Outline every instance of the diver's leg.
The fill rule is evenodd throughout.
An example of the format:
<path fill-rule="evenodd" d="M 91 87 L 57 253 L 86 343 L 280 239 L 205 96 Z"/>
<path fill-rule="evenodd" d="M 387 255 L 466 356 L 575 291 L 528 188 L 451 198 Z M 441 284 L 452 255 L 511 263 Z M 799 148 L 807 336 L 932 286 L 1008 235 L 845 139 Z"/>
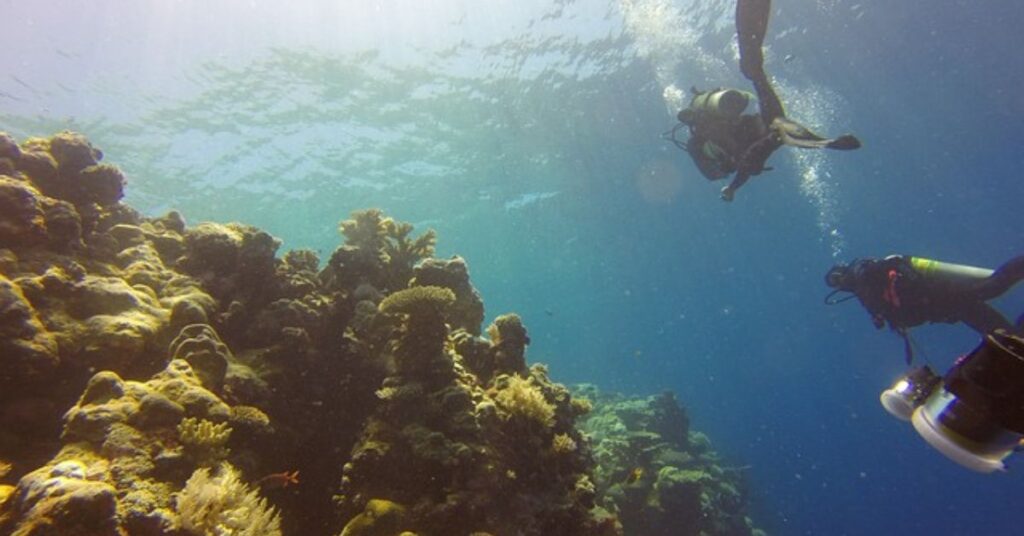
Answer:
<path fill-rule="evenodd" d="M 758 99 L 760 112 L 765 125 L 770 125 L 774 119 L 785 115 L 781 101 L 775 92 L 763 68 L 763 46 L 771 5 L 770 0 L 737 0 L 736 17 L 736 26 L 740 57 L 740 69 L 744 76 L 753 83 Z"/>
<path fill-rule="evenodd" d="M 991 332 L 997 329 L 1003 329 L 1009 332 L 1014 332 L 1014 327 L 1004 316 L 989 305 L 982 302 L 975 302 L 964 306 L 961 310 L 961 321 L 969 326 L 977 332 L 983 335 Z"/>
<path fill-rule="evenodd" d="M 737 0 L 736 15 L 736 26 L 740 57 L 740 68 L 745 77 L 753 81 L 765 77 L 763 69 L 763 55 L 762 46 L 765 35 L 771 7 L 771 0 Z"/>
<path fill-rule="evenodd" d="M 981 282 L 974 294 L 979 299 L 985 301 L 996 297 L 1007 291 L 1022 279 L 1024 279 L 1024 256 L 1019 256 L 1008 261 L 1002 265 L 990 276 Z"/>
<path fill-rule="evenodd" d="M 776 133 L 783 144 L 796 147 L 817 149 L 822 148 L 845 150 L 857 149 L 861 146 L 860 141 L 854 136 L 850 134 L 845 134 L 833 139 L 824 138 L 796 122 L 784 117 L 778 117 L 770 125 L 771 130 Z"/>

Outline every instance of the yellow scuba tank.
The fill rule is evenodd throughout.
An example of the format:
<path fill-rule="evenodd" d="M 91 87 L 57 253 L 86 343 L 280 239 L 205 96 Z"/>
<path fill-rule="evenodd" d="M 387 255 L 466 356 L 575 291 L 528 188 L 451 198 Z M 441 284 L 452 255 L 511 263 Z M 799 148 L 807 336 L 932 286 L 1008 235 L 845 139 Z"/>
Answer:
<path fill-rule="evenodd" d="M 690 104 L 690 108 L 698 113 L 729 118 L 739 117 L 747 107 L 752 97 L 750 93 L 733 89 L 719 89 L 696 94 Z"/>
<path fill-rule="evenodd" d="M 989 277 L 993 274 L 995 270 L 971 266 L 943 262 L 917 257 L 910 257 L 910 263 L 914 271 L 929 281 L 954 286 L 966 285 L 976 283 Z"/>

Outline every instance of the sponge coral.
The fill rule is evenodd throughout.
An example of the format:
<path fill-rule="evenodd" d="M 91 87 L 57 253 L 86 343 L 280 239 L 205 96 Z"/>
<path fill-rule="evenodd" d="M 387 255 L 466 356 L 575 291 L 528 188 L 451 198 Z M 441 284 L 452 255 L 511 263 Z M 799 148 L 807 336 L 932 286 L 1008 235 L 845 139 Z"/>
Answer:
<path fill-rule="evenodd" d="M 182 529 L 197 535 L 272 536 L 281 535 L 279 514 L 256 492 L 239 479 L 237 471 L 230 465 L 225 463 L 220 466 L 217 476 L 211 477 L 209 469 L 204 468 L 196 470 L 176 498 L 176 521 Z"/>

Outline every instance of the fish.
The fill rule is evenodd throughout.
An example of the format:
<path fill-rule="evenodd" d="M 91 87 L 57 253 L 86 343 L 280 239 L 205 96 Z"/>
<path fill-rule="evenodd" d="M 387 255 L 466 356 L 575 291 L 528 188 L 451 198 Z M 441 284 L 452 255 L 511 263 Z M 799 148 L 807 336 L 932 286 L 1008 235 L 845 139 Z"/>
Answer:
<path fill-rule="evenodd" d="M 260 486 L 264 489 L 270 489 L 285 488 L 291 485 L 298 485 L 300 482 L 298 478 L 299 472 L 298 470 L 289 473 L 286 470 L 285 472 L 275 473 L 265 476 L 256 481 L 256 485 Z"/>
<path fill-rule="evenodd" d="M 633 484 L 637 482 L 643 478 L 645 471 L 643 467 L 638 466 L 632 469 L 626 477 L 624 482 L 627 484 Z"/>

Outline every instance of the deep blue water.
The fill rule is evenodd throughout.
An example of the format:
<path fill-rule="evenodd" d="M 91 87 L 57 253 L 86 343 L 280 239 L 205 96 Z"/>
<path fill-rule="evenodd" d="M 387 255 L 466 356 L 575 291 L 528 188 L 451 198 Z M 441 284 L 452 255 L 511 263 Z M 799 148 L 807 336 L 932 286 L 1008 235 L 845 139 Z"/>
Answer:
<path fill-rule="evenodd" d="M 189 222 L 239 220 L 262 227 L 285 241 L 285 248 L 310 247 L 328 254 L 341 241 L 335 226 L 353 210 L 372 206 L 439 233 L 439 255 L 464 255 L 491 317 L 510 311 L 521 313 L 532 337 L 528 358 L 550 364 L 554 379 L 643 394 L 672 388 L 732 465 L 749 465 L 755 521 L 774 534 L 1013 534 L 1024 521 L 1015 497 L 1024 486 L 1024 460 L 1005 474 L 979 476 L 952 464 L 880 408 L 876 396 L 903 370 L 902 341 L 874 327 L 858 304 L 824 307 L 823 273 L 836 260 L 901 253 L 992 267 L 1024 251 L 1021 223 L 1024 105 L 1023 5 L 1013 1 L 775 0 L 766 61 L 791 116 L 824 133 L 855 132 L 866 145 L 853 153 L 779 151 L 770 159 L 775 170 L 753 179 L 730 205 L 717 200 L 721 184 L 704 181 L 683 153 L 658 137 L 675 122 L 670 87 L 747 86 L 736 68 L 731 2 L 704 0 L 611 0 L 484 2 L 318 2 L 155 2 L 112 3 L 0 0 L 0 128 L 21 137 L 71 128 L 84 133 L 130 176 L 126 201 L 152 215 L 177 207 Z M 962 325 L 915 329 L 915 338 L 932 364 L 943 369 L 978 340 Z M 1010 317 L 1022 311 L 1024 295 L 1019 289 L 995 302 Z"/>

